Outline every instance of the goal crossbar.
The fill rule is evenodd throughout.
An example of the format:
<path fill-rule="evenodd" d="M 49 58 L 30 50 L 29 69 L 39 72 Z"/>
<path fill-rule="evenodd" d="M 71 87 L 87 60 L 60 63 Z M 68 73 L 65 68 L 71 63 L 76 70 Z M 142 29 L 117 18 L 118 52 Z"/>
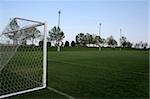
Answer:
<path fill-rule="evenodd" d="M 22 18 L 16 17 L 13 19 L 16 19 L 26 21 L 37 23 L 44 24 L 44 22 L 41 22 L 33 20 Z"/>
<path fill-rule="evenodd" d="M 24 27 L 19 29 L 13 30 L 6 32 L 1 33 L 4 34 L 5 34 L 17 32 L 23 30 L 27 30 L 27 29 L 40 26 L 45 25 L 45 23 L 40 23 L 38 24 L 34 24 L 30 26 Z"/>

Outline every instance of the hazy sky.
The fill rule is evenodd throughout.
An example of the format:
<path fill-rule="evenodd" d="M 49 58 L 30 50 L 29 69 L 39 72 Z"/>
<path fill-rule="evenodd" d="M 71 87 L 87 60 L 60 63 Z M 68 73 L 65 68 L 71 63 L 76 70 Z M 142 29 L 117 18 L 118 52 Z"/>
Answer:
<path fill-rule="evenodd" d="M 60 9 L 62 13 L 61 14 L 61 22 L 60 26 L 64 32 L 65 33 L 65 37 L 64 41 L 67 40 L 71 41 L 76 39 L 75 38 L 75 34 L 76 35 L 81 32 L 85 33 L 98 34 L 98 24 L 102 22 L 102 32 L 101 36 L 104 38 L 108 37 L 112 34 L 116 40 L 119 40 L 119 31 L 121 27 L 123 31 L 123 35 L 127 37 L 127 39 L 131 41 L 132 42 L 147 41 L 148 39 L 148 0 L 0 0 L 0 32 L 3 29 L 9 20 L 9 18 L 16 17 L 20 17 L 27 18 L 35 20 L 43 21 L 47 21 L 48 23 L 48 30 L 49 30 L 54 26 L 58 24 L 58 10 Z"/>

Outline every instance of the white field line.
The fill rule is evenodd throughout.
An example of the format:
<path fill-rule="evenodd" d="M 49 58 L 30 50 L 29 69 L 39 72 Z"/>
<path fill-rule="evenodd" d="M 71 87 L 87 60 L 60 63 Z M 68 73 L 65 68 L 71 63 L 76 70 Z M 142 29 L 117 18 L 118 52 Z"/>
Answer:
<path fill-rule="evenodd" d="M 89 64 L 84 64 L 86 63 L 82 64 L 74 63 L 69 62 L 57 61 L 49 59 L 48 61 L 58 62 L 61 63 L 75 65 L 88 67 L 89 66 Z M 141 75 L 149 75 L 149 73 L 136 72 L 125 72 L 127 73 L 131 73 Z M 89 67 L 90 68 L 98 69 L 96 67 Z M 105 70 L 109 69 L 104 67 L 101 69 L 107 69 Z M 121 72 L 117 70 L 116 72 Z M 117 69 L 112 69 L 115 70 Z"/>
<path fill-rule="evenodd" d="M 48 86 L 47 89 L 48 89 L 59 94 L 64 96 L 69 99 L 76 99 L 74 97 L 67 94 L 56 89 Z"/>

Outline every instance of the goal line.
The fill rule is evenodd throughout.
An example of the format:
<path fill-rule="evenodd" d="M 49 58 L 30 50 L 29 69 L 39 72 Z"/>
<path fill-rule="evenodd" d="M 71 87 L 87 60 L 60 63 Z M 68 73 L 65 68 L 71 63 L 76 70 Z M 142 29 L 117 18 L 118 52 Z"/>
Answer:
<path fill-rule="evenodd" d="M 58 90 L 54 88 L 48 86 L 47 89 L 48 89 L 63 96 L 64 96 L 69 99 L 75 99 L 73 96 L 69 95 L 68 94 Z"/>

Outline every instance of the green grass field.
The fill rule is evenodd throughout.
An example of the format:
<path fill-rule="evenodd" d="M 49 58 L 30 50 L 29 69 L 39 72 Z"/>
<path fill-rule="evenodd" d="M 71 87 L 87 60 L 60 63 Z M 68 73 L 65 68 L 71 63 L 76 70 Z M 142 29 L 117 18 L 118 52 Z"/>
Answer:
<path fill-rule="evenodd" d="M 47 78 L 48 86 L 56 89 L 63 92 L 76 98 L 131 98 L 129 99 L 139 98 L 143 99 L 144 98 L 149 98 L 149 52 L 147 51 L 135 51 L 137 50 L 120 51 L 112 50 L 114 51 L 109 50 L 105 51 L 106 50 L 99 52 L 95 50 L 91 50 L 89 51 L 64 51 L 57 53 L 59 52 L 49 51 L 48 54 L 48 74 Z M 10 98 L 16 99 L 16 98 L 20 99 L 25 98 L 36 98 L 34 99 L 41 98 L 67 98 L 65 97 L 45 88 L 44 90 L 41 90 L 12 97 Z"/>

